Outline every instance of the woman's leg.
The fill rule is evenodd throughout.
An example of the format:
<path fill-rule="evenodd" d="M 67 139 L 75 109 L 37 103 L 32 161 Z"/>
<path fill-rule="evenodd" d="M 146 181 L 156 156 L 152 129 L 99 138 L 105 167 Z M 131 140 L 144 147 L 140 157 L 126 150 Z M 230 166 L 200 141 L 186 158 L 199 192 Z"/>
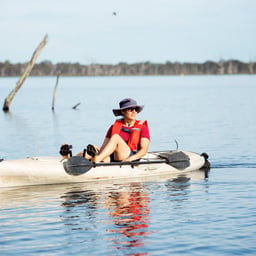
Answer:
<path fill-rule="evenodd" d="M 109 157 L 113 152 L 116 160 L 122 160 L 128 157 L 131 151 L 130 150 L 130 149 L 126 143 L 118 134 L 114 134 L 109 140 L 108 142 L 101 151 L 101 152 L 92 159 L 94 161 L 92 162 L 109 161 Z"/>

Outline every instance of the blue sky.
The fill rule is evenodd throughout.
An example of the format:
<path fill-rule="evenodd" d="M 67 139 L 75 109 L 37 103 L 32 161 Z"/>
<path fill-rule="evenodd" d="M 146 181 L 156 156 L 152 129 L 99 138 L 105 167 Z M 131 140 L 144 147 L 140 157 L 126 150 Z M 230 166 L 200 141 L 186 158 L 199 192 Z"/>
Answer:
<path fill-rule="evenodd" d="M 79 62 L 83 64 L 98 63 L 104 63 L 115 64 L 121 62 L 131 63 L 148 61 L 162 63 L 167 61 L 176 62 L 203 62 L 209 60 L 217 61 L 221 59 L 227 60 L 236 59 L 243 61 L 256 61 L 256 0 L 250 0 L 105 0 L 7 0 L 0 0 L 0 29 L 1 33 L 0 52 L 0 62 L 8 60 L 14 63 L 28 61 L 46 33 L 49 38 L 48 43 L 38 58 L 38 62 L 48 60 L 54 63 L 61 62 Z"/>

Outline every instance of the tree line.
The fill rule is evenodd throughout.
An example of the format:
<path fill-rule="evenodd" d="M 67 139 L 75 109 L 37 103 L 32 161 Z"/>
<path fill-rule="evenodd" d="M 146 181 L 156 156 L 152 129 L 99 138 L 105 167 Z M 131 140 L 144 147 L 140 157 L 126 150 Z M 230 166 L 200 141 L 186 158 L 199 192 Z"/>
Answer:
<path fill-rule="evenodd" d="M 226 61 L 222 60 L 217 62 L 209 61 L 202 63 L 189 63 L 171 62 L 159 63 L 143 62 L 131 64 L 121 62 L 117 64 L 93 64 L 85 65 L 78 63 L 60 63 L 54 64 L 50 61 L 42 61 L 41 63 L 35 64 L 30 75 L 33 76 L 54 76 L 58 75 L 65 76 L 115 76 L 160 75 L 211 75 L 234 74 L 256 74 L 256 62 L 251 62 L 247 63 L 236 60 L 230 60 Z M 12 63 L 8 61 L 0 62 L 0 77 L 13 77 L 20 76 L 25 70 L 27 63 Z"/>

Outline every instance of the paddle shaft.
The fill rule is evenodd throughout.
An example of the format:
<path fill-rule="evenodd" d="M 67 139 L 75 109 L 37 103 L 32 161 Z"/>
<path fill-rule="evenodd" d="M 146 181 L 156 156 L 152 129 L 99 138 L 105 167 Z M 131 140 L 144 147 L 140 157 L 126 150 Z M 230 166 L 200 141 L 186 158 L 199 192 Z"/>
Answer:
<path fill-rule="evenodd" d="M 68 165 L 71 167 L 82 167 L 84 166 L 91 167 L 110 166 L 118 166 L 129 165 L 133 167 L 135 165 L 140 165 L 153 164 L 157 164 L 166 163 L 168 164 L 181 162 L 188 161 L 187 159 L 183 160 L 181 160 L 169 161 L 165 159 L 160 159 L 162 160 L 155 160 L 145 161 L 141 161 L 123 162 L 110 162 L 104 163 L 106 162 L 95 163 L 91 162 L 91 163 L 86 164 Z"/>

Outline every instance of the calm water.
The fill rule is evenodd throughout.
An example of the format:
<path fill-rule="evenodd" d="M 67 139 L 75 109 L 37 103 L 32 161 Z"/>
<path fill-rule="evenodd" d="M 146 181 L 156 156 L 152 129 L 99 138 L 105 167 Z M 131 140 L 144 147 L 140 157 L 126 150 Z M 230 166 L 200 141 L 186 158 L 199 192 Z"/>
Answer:
<path fill-rule="evenodd" d="M 152 140 L 149 150 L 176 149 L 174 139 L 178 141 L 180 149 L 208 153 L 213 167 L 207 177 L 200 171 L 181 176 L 160 177 L 155 180 L 140 180 L 82 184 L 20 187 L 0 190 L 0 255 L 170 255 L 256 255 L 256 207 L 255 203 L 256 189 L 256 114 L 256 76 L 204 76 L 162 77 L 124 77 L 60 78 L 55 106 L 55 113 L 51 111 L 52 94 L 56 79 L 52 77 L 44 78 L 28 78 L 12 102 L 10 114 L 0 113 L 0 158 L 11 159 L 22 157 L 42 155 L 54 155 L 58 153 L 59 145 L 65 142 L 73 145 L 73 151 L 78 152 L 89 143 L 101 144 L 107 128 L 115 120 L 110 110 L 117 107 L 120 99 L 131 96 L 146 106 L 139 118 L 149 120 Z M 0 105 L 14 87 L 19 78 L 0 78 Z M 80 101 L 81 105 L 75 111 L 71 108 Z"/>

